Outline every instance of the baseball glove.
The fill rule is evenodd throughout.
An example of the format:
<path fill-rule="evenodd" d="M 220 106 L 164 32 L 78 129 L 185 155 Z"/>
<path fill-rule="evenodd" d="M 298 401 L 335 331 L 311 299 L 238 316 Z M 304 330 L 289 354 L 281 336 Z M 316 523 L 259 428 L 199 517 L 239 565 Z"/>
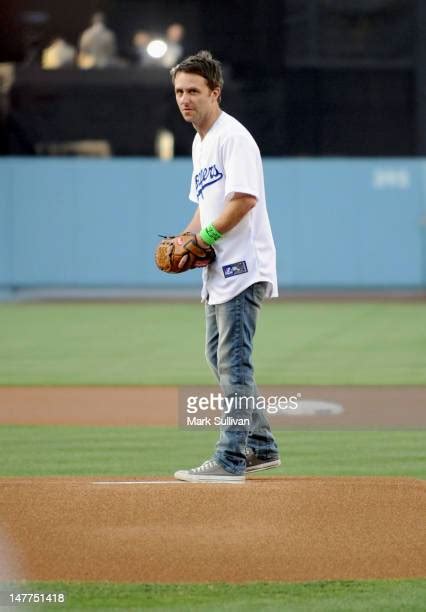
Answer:
<path fill-rule="evenodd" d="M 195 233 L 187 232 L 177 236 L 164 236 L 162 241 L 157 246 L 155 254 L 155 258 L 156 264 L 160 270 L 169 273 L 180 273 L 192 269 L 206 266 L 215 260 L 215 250 L 210 246 L 204 247 L 199 244 Z"/>

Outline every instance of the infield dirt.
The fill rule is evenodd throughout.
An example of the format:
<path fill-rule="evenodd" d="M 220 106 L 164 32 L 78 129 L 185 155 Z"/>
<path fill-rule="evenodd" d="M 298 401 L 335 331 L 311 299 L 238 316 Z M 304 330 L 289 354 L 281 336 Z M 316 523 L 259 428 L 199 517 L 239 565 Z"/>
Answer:
<path fill-rule="evenodd" d="M 14 564 L 20 565 L 20 578 L 35 580 L 59 580 L 137 582 L 190 582 L 301 581 L 331 579 L 405 578 L 425 576 L 425 543 L 421 536 L 426 486 L 421 480 L 394 478 L 250 478 L 244 485 L 200 484 L 148 480 L 145 484 L 129 478 L 130 484 L 99 478 L 44 478 L 0 480 L 0 519 L 14 549 Z M 5 572 L 0 563 L 0 579 L 11 578 Z"/>
<path fill-rule="evenodd" d="M 423 536 L 426 482 L 412 478 L 250 477 L 245 484 L 193 484 L 164 479 L 143 478 L 93 478 L 0 478 L 0 579 L 107 581 L 120 582 L 199 582 L 292 581 L 424 577 L 426 573 L 426 543 Z M 0 392 L 0 423 L 129 425 L 176 425 L 176 388 L 164 389 L 161 398 L 155 388 L 145 390 L 142 404 L 140 389 L 22 388 L 2 388 Z M 413 407 L 412 416 L 417 420 L 424 397 L 425 389 L 392 390 L 375 394 L 376 420 L 393 413 L 394 425 L 398 422 L 398 410 L 403 399 Z M 347 414 L 354 415 L 360 402 L 368 411 L 367 392 L 361 389 L 346 397 Z M 341 401 L 341 391 L 337 391 L 336 400 Z"/>
<path fill-rule="evenodd" d="M 131 425 L 148 426 L 178 426 L 179 388 L 161 386 L 103 387 L 0 387 L 0 424 L 90 425 L 109 426 Z M 353 387 L 323 386 L 295 387 L 279 386 L 280 394 L 290 396 L 299 393 L 302 399 L 337 403 L 343 408 L 339 414 L 320 412 L 315 414 L 269 415 L 272 425 L 283 429 L 328 428 L 425 428 L 426 424 L 426 387 L 380 386 Z M 275 389 L 267 387 L 261 390 Z"/>

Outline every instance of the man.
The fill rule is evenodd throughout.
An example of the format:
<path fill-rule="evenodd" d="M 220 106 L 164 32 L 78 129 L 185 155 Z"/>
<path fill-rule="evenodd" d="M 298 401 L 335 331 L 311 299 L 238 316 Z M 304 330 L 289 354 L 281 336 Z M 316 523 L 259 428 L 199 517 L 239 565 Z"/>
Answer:
<path fill-rule="evenodd" d="M 92 25 L 83 32 L 80 38 L 78 63 L 79 67 L 84 69 L 99 68 L 104 68 L 114 65 L 116 58 L 116 37 L 114 33 L 106 27 L 106 19 L 103 13 L 99 12 L 94 14 L 91 20 Z"/>
<path fill-rule="evenodd" d="M 162 66 L 169 69 L 177 63 L 183 54 L 183 46 L 182 42 L 185 32 L 183 25 L 179 23 L 172 23 L 167 27 L 166 34 L 167 51 L 161 59 Z"/>
<path fill-rule="evenodd" d="M 205 303 L 206 325 L 206 357 L 221 387 L 224 397 L 235 400 L 228 415 L 234 422 L 247 420 L 233 417 L 249 416 L 249 424 L 222 426 L 214 456 L 197 468 L 176 471 L 175 479 L 197 482 L 244 482 L 246 473 L 266 469 L 280 465 L 278 449 L 263 410 L 241 410 L 238 399 L 258 396 L 253 374 L 252 351 L 257 317 L 263 298 L 278 296 L 274 244 L 266 207 L 262 165 L 259 149 L 251 135 L 242 124 L 221 109 L 220 104 L 223 81 L 221 66 L 206 50 L 187 58 L 171 70 L 177 104 L 185 121 L 192 123 L 197 132 L 193 144 L 193 172 L 189 198 L 197 204 L 196 212 L 185 231 L 197 233 L 197 242 L 214 245 L 216 260 L 203 270 L 202 298 Z"/>
<path fill-rule="evenodd" d="M 49 46 L 43 50 L 41 63 L 44 70 L 54 70 L 73 66 L 74 64 L 76 52 L 75 48 L 67 43 L 64 38 L 58 37 L 54 38 Z"/>

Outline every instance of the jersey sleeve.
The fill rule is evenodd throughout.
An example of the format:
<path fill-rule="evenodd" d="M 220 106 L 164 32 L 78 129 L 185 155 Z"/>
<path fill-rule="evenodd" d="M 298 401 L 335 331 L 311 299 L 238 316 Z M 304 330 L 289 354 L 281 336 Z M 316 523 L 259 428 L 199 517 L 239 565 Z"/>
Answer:
<path fill-rule="evenodd" d="M 193 170 L 191 178 L 191 181 L 189 195 L 189 199 L 193 202 L 197 204 L 198 204 L 198 200 L 196 192 L 195 181 L 195 171 Z"/>
<path fill-rule="evenodd" d="M 237 135 L 227 138 L 224 142 L 222 148 L 222 155 L 223 165 L 225 172 L 225 199 L 231 199 L 233 194 L 238 192 L 251 195 L 259 200 L 261 193 L 261 187 L 260 182 L 262 169 L 261 168 L 260 153 L 254 141 L 243 135 Z"/>

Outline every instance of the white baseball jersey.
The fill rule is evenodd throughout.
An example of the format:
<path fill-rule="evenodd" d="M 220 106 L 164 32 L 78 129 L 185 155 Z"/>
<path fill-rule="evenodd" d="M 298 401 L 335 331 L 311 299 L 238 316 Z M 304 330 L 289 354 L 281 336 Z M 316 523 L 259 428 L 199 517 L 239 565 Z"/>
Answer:
<path fill-rule="evenodd" d="M 222 111 L 219 117 L 202 140 L 197 132 L 194 139 L 192 151 L 193 171 L 189 198 L 199 205 L 202 228 L 213 222 L 222 212 L 228 200 L 232 199 L 233 194 L 239 192 L 254 196 L 257 200 L 256 204 L 237 225 L 214 244 L 217 259 L 203 270 L 203 280 L 202 299 L 212 305 L 226 302 L 233 298 L 255 282 L 264 281 L 268 282 L 267 297 L 277 297 L 276 253 L 266 205 L 262 163 L 259 149 L 255 141 L 247 129 L 233 117 Z"/>

